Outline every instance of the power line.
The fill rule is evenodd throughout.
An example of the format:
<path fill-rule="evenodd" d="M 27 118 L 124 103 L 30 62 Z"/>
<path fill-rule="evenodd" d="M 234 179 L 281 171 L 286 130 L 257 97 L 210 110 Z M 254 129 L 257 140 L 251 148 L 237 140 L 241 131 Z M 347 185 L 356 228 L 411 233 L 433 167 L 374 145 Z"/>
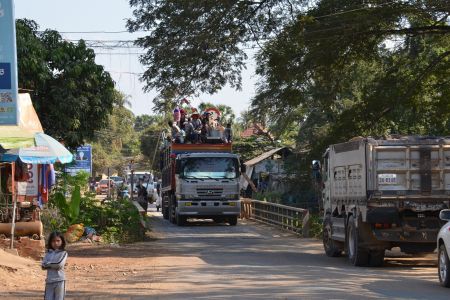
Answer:
<path fill-rule="evenodd" d="M 140 52 L 118 52 L 120 53 L 114 52 L 109 52 L 111 53 L 105 52 L 97 52 L 94 54 L 99 55 L 143 55 L 147 54 L 144 52 L 138 53 Z"/>

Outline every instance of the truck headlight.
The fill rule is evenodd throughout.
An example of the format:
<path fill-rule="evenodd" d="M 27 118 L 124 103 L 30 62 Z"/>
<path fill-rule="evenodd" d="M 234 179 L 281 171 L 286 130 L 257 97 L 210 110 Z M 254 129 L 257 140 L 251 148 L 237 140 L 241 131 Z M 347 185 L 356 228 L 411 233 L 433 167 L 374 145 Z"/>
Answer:
<path fill-rule="evenodd" d="M 226 199 L 237 200 L 239 199 L 239 194 L 230 194 L 225 196 Z"/>
<path fill-rule="evenodd" d="M 183 195 L 179 195 L 181 196 L 180 200 L 191 200 L 195 198 L 196 198 L 196 196 L 192 194 L 181 194 Z"/>

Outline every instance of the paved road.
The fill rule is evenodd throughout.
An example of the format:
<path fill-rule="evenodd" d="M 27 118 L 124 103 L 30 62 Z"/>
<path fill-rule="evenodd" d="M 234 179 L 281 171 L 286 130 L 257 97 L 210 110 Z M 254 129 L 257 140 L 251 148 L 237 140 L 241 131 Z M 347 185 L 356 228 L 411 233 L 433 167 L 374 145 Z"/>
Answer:
<path fill-rule="evenodd" d="M 156 256 L 162 259 L 164 263 L 155 265 L 152 289 L 152 295 L 159 299 L 436 299 L 450 299 L 450 289 L 441 288 L 438 283 L 434 255 L 420 258 L 390 257 L 383 268 L 363 268 L 350 266 L 344 258 L 329 258 L 324 255 L 320 241 L 300 238 L 265 226 L 248 222 L 242 222 L 235 227 L 204 222 L 193 223 L 186 227 L 177 227 L 167 222 L 157 213 L 152 213 L 152 224 L 154 232 L 158 239 L 149 244 Z M 169 262 L 163 258 L 172 257 Z"/>
<path fill-rule="evenodd" d="M 439 287 L 434 256 L 420 258 L 390 257 L 383 268 L 361 268 L 349 266 L 345 258 L 328 258 L 323 253 L 321 242 L 313 239 L 302 239 L 266 226 L 242 220 L 237 226 L 217 225 L 210 222 L 196 222 L 184 227 L 177 227 L 162 219 L 159 213 L 149 212 L 152 228 L 146 241 L 124 246 L 105 246 L 86 244 L 71 245 L 68 250 L 67 283 L 68 299 L 206 299 L 376 299 L 450 299 L 450 289 Z M 42 299 L 44 273 L 36 263 L 35 276 L 25 278 L 15 290 L 8 290 L 6 294 L 0 293 L 0 299 Z"/>

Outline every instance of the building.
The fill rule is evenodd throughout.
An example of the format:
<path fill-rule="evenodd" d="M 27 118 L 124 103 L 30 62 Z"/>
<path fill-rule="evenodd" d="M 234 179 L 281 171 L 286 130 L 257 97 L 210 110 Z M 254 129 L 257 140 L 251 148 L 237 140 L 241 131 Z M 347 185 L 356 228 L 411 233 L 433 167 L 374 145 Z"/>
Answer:
<path fill-rule="evenodd" d="M 264 153 L 244 163 L 246 167 L 246 171 L 241 180 L 241 188 L 246 196 L 250 197 L 255 192 L 263 193 L 268 192 L 284 193 L 286 190 L 286 186 L 285 182 L 286 174 L 284 164 L 286 159 L 293 154 L 292 150 L 287 147 L 280 147 L 282 148 L 277 148 Z"/>

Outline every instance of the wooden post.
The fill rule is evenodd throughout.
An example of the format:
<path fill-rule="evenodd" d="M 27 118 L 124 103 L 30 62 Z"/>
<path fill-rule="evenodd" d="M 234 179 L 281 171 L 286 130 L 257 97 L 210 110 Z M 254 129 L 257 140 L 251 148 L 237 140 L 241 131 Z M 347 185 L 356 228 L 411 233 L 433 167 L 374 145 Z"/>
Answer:
<path fill-rule="evenodd" d="M 257 192 L 257 188 L 256 187 L 252 181 L 244 171 L 242 174 L 243 178 L 244 177 L 251 187 L 253 191 L 254 192 L 256 193 Z"/>
<path fill-rule="evenodd" d="M 11 164 L 12 171 L 11 172 L 12 179 L 11 177 L 11 198 L 13 206 L 12 222 L 11 227 L 11 236 L 10 249 L 14 249 L 14 239 L 15 227 L 16 209 L 17 201 L 17 197 L 15 197 L 16 193 L 15 188 L 15 164 L 13 161 Z"/>

